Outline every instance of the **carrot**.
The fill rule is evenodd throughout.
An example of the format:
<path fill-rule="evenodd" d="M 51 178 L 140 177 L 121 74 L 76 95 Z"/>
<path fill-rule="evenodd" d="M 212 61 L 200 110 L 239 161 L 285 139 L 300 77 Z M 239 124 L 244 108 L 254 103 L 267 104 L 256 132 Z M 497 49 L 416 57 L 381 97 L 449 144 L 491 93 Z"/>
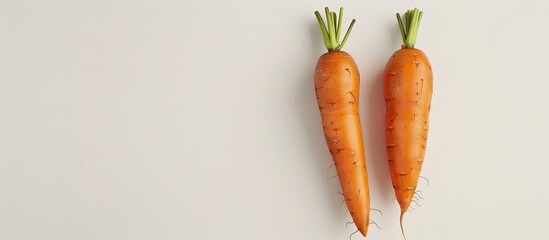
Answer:
<path fill-rule="evenodd" d="M 403 216 L 409 207 L 415 193 L 424 159 L 426 147 L 429 122 L 429 116 L 433 86 L 433 77 L 430 63 L 425 54 L 420 50 L 414 47 L 422 13 L 417 9 L 407 11 L 405 17 L 407 21 L 405 28 L 399 13 L 397 16 L 403 41 L 402 48 L 394 53 L 389 60 L 384 71 L 384 93 L 386 105 L 386 148 L 391 177 L 397 200 L 400 206 L 400 224 L 402 233 L 405 239 L 402 223 Z"/>
<path fill-rule="evenodd" d="M 359 71 L 351 55 L 341 50 L 347 39 L 354 24 L 354 18 L 341 43 L 339 41 L 343 8 L 340 8 L 339 19 L 338 21 L 335 13 L 326 8 L 327 28 L 318 10 L 315 14 L 319 23 L 328 52 L 322 55 L 318 60 L 314 75 L 315 89 L 326 141 L 335 165 L 346 204 L 355 224 L 362 235 L 366 237 L 369 221 L 369 212 L 370 208 L 369 191 L 361 125 L 360 121 L 358 104 L 359 96 Z"/>

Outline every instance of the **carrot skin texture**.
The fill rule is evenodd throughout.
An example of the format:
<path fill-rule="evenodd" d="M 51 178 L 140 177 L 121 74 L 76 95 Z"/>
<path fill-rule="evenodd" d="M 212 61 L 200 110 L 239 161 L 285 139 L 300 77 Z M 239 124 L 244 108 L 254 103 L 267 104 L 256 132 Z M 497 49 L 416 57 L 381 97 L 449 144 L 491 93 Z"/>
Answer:
<path fill-rule="evenodd" d="M 322 55 L 317 62 L 314 78 L 316 95 L 322 119 L 323 128 L 327 145 L 334 161 L 346 204 L 355 224 L 362 235 L 366 236 L 368 228 L 370 206 L 369 191 L 361 125 L 359 115 L 358 101 L 360 80 L 358 68 L 352 57 L 344 51 L 334 51 Z"/>
<path fill-rule="evenodd" d="M 421 50 L 413 48 L 404 48 L 395 52 L 388 61 L 384 74 L 384 93 L 386 105 L 386 148 L 391 177 L 396 197 L 401 209 L 401 220 L 404 213 L 409 207 L 415 193 L 425 155 L 429 123 L 429 116 L 433 87 L 433 76 L 431 66 L 427 57 Z"/>

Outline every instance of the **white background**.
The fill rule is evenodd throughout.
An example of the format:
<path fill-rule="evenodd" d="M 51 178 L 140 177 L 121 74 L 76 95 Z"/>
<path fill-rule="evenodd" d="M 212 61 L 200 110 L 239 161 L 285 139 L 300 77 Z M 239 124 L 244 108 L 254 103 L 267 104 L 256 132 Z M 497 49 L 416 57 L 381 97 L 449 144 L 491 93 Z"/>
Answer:
<path fill-rule="evenodd" d="M 430 180 L 429 187 L 423 180 L 418 187 L 423 193 L 422 206 L 404 218 L 408 239 L 549 239 L 548 225 L 549 111 L 547 0 L 384 1 L 252 1 L 106 1 L 6 1 L 0 1 L 0 239 L 18 240 L 127 239 L 208 239 L 262 240 L 347 239 L 356 227 L 344 225 L 350 218 L 341 202 L 337 180 L 326 180 L 335 174 L 334 169 L 326 170 L 332 161 L 324 141 L 313 85 L 313 72 L 316 61 L 325 50 L 313 11 L 345 6 L 345 26 L 354 18 L 358 20 L 344 49 L 353 55 L 361 71 L 360 113 L 363 122 L 372 207 L 382 210 L 384 217 L 372 211 L 372 217 L 383 229 L 371 227 L 367 239 L 402 239 L 398 223 L 398 205 L 394 199 L 384 151 L 384 104 L 380 77 L 387 59 L 401 45 L 395 14 L 416 6 L 425 11 L 416 46 L 428 53 L 435 77 L 429 141 L 422 175 Z"/>

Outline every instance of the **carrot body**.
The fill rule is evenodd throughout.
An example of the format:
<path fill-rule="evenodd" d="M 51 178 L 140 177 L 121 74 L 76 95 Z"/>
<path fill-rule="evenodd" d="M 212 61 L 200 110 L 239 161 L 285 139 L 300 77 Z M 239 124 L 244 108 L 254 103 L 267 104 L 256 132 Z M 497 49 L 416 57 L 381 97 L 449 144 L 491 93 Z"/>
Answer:
<path fill-rule="evenodd" d="M 399 13 L 396 14 L 403 42 L 402 48 L 394 53 L 387 63 L 384 73 L 384 92 L 386 107 L 386 148 L 391 178 L 397 200 L 400 206 L 400 225 L 402 233 L 405 239 L 403 224 L 403 217 L 414 197 L 424 160 L 429 126 L 429 116 L 433 86 L 433 76 L 430 63 L 426 55 L 420 50 L 415 47 L 417 35 L 423 12 L 416 8 L 406 12 L 403 20 Z"/>
<path fill-rule="evenodd" d="M 335 51 L 324 54 L 320 57 L 317 63 L 314 77 L 316 94 L 321 115 L 323 128 L 327 145 L 334 161 L 346 204 L 355 224 L 362 235 L 366 237 L 369 221 L 370 199 L 363 143 L 362 129 L 359 117 L 358 101 L 359 93 L 359 72 L 356 64 L 353 59 L 348 53 L 341 51 Z"/>
<path fill-rule="evenodd" d="M 433 85 L 433 77 L 430 64 L 426 56 L 421 50 L 413 48 L 404 48 L 395 52 L 387 63 L 384 75 L 384 91 L 386 106 L 386 143 L 387 159 L 389 163 L 391 177 L 396 197 L 401 209 L 401 215 L 407 210 L 415 193 L 425 155 L 429 122 L 429 115 Z"/>
<path fill-rule="evenodd" d="M 346 41 L 355 22 L 353 19 L 342 41 L 339 41 L 340 37 L 343 8 L 340 8 L 338 19 L 337 14 L 325 7 L 327 26 L 324 22 L 319 12 L 315 12 L 328 53 L 323 54 L 319 59 L 316 66 L 314 77 L 316 95 L 322 120 L 324 135 L 335 165 L 346 204 L 355 224 L 362 235 L 366 237 L 369 221 L 370 201 L 361 126 L 358 107 L 359 87 L 360 81 L 358 68 L 352 57 L 348 53 L 340 51 Z"/>

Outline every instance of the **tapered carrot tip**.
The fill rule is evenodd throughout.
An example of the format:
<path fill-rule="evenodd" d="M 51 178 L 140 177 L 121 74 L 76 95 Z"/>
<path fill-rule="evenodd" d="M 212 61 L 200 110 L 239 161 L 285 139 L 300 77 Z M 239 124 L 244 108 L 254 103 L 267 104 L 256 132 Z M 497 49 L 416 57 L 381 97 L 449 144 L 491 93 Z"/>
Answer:
<path fill-rule="evenodd" d="M 368 227 L 368 223 L 364 222 L 364 223 L 358 226 L 358 228 L 359 232 L 363 235 L 362 236 L 366 237 Z"/>
<path fill-rule="evenodd" d="M 402 211 L 401 209 L 400 220 L 400 225 L 402 234 L 405 240 L 406 240 L 406 238 L 403 228 L 403 223 L 402 225 L 403 221 L 403 218 L 405 211 Z"/>

